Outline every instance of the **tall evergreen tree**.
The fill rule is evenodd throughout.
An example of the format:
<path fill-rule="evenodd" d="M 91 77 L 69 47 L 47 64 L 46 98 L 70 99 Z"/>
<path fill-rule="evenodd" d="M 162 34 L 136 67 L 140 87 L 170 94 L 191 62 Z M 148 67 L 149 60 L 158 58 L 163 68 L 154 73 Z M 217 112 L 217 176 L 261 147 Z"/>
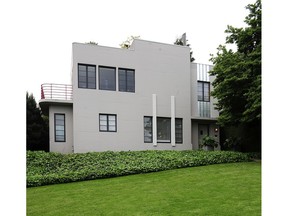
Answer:
<path fill-rule="evenodd" d="M 28 95 L 28 92 L 26 92 L 26 149 L 29 150 L 43 150 L 48 151 L 49 136 L 48 127 L 48 121 L 47 117 L 41 116 L 41 114 L 40 110 L 37 106 L 37 104 L 33 95 L 33 94 Z"/>

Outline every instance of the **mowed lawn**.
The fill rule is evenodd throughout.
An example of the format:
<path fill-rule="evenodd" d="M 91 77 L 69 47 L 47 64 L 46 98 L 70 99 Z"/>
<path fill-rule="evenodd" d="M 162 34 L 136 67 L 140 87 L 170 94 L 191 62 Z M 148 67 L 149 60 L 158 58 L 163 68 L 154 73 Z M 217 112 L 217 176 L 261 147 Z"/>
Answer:
<path fill-rule="evenodd" d="M 65 215 L 178 215 L 230 215 L 247 215 L 252 216 L 257 215 L 261 215 L 261 162 L 248 162 L 246 163 L 236 163 L 212 165 L 199 167 L 185 168 L 159 172 L 144 174 L 133 175 L 121 177 L 55 185 L 36 187 L 27 189 L 27 215 L 51 215 L 56 216 Z"/>

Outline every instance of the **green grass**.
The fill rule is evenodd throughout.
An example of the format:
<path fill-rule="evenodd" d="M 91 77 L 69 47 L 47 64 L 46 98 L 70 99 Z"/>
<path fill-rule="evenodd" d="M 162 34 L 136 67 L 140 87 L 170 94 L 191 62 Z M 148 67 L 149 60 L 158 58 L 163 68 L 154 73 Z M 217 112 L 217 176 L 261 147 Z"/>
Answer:
<path fill-rule="evenodd" d="M 245 163 L 239 163 L 221 164 L 189 168 L 185 168 L 159 172 L 126 176 L 114 178 L 93 180 L 80 182 L 27 188 L 27 215 L 118 215 L 222 215 L 247 215 L 251 216 L 256 215 L 261 215 L 261 166 L 260 162 L 249 162 Z"/>

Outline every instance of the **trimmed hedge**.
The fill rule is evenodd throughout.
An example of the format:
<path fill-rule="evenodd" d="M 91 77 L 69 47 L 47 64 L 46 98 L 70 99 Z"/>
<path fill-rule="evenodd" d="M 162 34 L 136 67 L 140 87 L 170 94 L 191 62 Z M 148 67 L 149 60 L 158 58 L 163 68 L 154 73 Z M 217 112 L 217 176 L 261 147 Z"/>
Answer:
<path fill-rule="evenodd" d="M 79 181 L 113 177 L 126 175 L 153 172 L 188 167 L 200 166 L 212 164 L 239 162 L 246 162 L 250 160 L 250 157 L 245 153 L 225 151 L 164 151 L 149 150 L 145 151 L 133 151 L 111 152 L 113 151 L 101 152 L 78 153 L 70 154 L 50 153 L 39 151 L 27 151 L 27 187 L 39 186 L 52 184 L 65 183 Z"/>

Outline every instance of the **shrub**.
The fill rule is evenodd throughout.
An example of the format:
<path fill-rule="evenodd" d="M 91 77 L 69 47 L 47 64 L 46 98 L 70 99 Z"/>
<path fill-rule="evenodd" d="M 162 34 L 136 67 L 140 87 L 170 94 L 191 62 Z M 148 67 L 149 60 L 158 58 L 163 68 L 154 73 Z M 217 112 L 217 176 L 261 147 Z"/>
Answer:
<path fill-rule="evenodd" d="M 237 162 L 245 162 L 250 160 L 247 154 L 238 152 L 222 151 L 190 151 L 142 151 L 114 152 L 110 151 L 104 152 L 98 152 L 80 153 L 68 154 L 52 153 L 27 151 L 27 187 L 46 185 L 51 184 L 64 183 L 87 180 L 120 176 L 132 174 L 146 173 L 179 168 L 199 166 L 213 164 Z"/>

